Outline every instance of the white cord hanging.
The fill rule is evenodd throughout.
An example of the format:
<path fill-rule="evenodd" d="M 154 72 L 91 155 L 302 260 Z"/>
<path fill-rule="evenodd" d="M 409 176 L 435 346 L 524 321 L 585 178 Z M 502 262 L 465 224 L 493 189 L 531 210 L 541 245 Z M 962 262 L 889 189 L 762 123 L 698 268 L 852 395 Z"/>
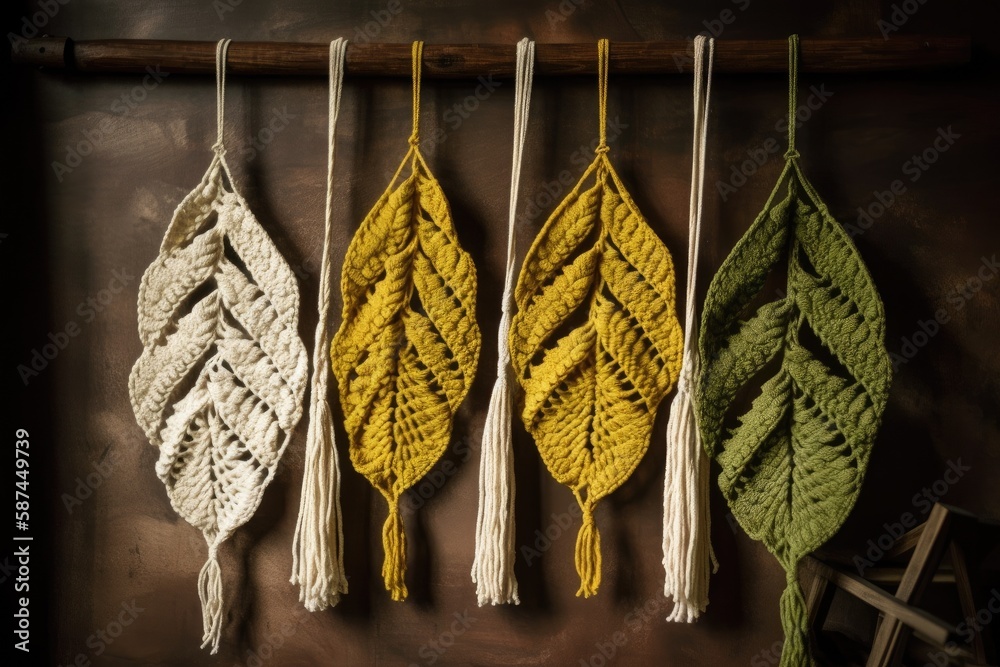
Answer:
<path fill-rule="evenodd" d="M 347 593 L 348 586 L 343 564 L 344 539 L 340 498 L 341 478 L 331 411 L 328 398 L 331 370 L 329 355 L 330 336 L 332 211 L 334 182 L 334 163 L 336 128 L 342 91 L 347 40 L 340 38 L 330 43 L 329 60 L 328 163 L 326 188 L 325 231 L 319 290 L 319 319 L 316 328 L 305 465 L 299 512 L 293 544 L 293 568 L 291 583 L 300 585 L 300 599 L 309 611 L 318 611 L 337 604 L 341 595 Z"/>
<path fill-rule="evenodd" d="M 511 321 L 515 272 L 515 220 L 522 155 L 528 122 L 534 59 L 534 42 L 526 38 L 518 42 L 517 49 L 513 157 L 509 210 L 507 256 L 501 320 L 498 335 L 498 355 L 497 378 L 493 388 L 485 423 L 480 462 L 479 493 L 475 556 L 471 578 L 477 585 L 478 605 L 519 603 L 515 574 L 514 515 L 515 485 L 511 436 L 512 399 L 510 377 L 511 372 L 508 333 Z"/>
<path fill-rule="evenodd" d="M 710 541 L 709 484 L 709 461 L 703 450 L 692 397 L 699 367 L 696 328 L 696 282 L 701 226 L 708 114 L 715 40 L 699 35 L 694 39 L 694 127 L 692 175 L 689 215 L 688 271 L 686 290 L 684 355 L 677 393 L 670 410 L 668 426 L 664 493 L 663 560 L 665 571 L 664 595 L 675 601 L 667 621 L 694 622 L 707 606 L 710 573 L 718 568 Z M 704 63 L 707 49 L 707 69 Z"/>

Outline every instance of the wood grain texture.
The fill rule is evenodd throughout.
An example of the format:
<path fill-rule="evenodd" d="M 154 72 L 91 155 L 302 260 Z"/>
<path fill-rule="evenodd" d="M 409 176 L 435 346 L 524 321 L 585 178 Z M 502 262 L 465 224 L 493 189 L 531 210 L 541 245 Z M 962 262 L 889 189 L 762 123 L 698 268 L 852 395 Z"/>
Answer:
<path fill-rule="evenodd" d="M 731 528 L 721 496 L 713 495 L 713 540 L 721 565 L 704 620 L 692 626 L 665 625 L 660 544 L 666 407 L 661 408 L 650 450 L 631 479 L 597 511 L 605 563 L 602 591 L 590 600 L 577 599 L 573 554 L 578 519 L 565 516 L 575 499 L 550 478 L 523 428 L 515 426 L 519 607 L 478 609 L 470 573 L 474 548 L 479 444 L 493 377 L 481 370 L 458 416 L 449 452 L 410 499 L 421 510 L 404 518 L 410 542 L 410 602 L 392 603 L 380 577 L 383 501 L 350 466 L 342 450 L 346 564 L 351 591 L 333 611 L 301 614 L 296 589 L 288 582 L 306 433 L 300 426 L 255 518 L 236 535 L 221 560 L 229 585 L 242 578 L 217 657 L 197 649 L 201 621 L 195 583 L 206 549 L 198 534 L 174 514 L 154 472 L 156 454 L 133 419 L 126 390 L 127 374 L 142 349 L 135 330 L 138 277 L 155 256 L 171 213 L 205 170 L 215 138 L 214 87 L 210 76 L 93 73 L 84 77 L 21 68 L 18 102 L 30 110 L 8 133 L 31 138 L 17 154 L 24 184 L 8 200 L 28 203 L 26 218 L 12 217 L 0 249 L 13 262 L 8 285 L 48 313 L 48 319 L 14 324 L 32 333 L 14 353 L 20 365 L 72 321 L 80 331 L 26 388 L 8 367 L 27 408 L 17 415 L 23 428 L 52 429 L 38 449 L 49 475 L 52 535 L 48 576 L 54 591 L 45 637 L 54 664 L 70 665 L 81 654 L 94 665 L 326 665 L 597 665 L 600 648 L 622 633 L 614 664 L 634 666 L 720 667 L 752 664 L 781 639 L 777 607 L 784 576 L 765 550 Z M 855 240 L 886 305 L 889 351 L 902 355 L 905 340 L 924 343 L 897 369 L 885 421 L 856 510 L 833 546 L 861 553 L 906 511 L 923 521 L 921 497 L 958 458 L 969 470 L 943 494 L 946 501 L 986 515 L 1000 516 L 995 480 L 1000 478 L 1000 278 L 968 285 L 1000 245 L 995 207 L 1000 109 L 995 76 L 1000 54 L 1000 3 L 927 1 L 888 41 L 910 34 L 972 35 L 973 66 L 941 73 L 802 75 L 803 124 L 796 135 L 804 168 L 838 221 L 858 225 L 860 208 L 878 213 Z M 105 38 L 323 42 L 337 36 L 383 42 L 511 44 L 527 34 L 543 44 L 685 40 L 732 11 L 719 40 L 780 40 L 797 30 L 805 40 L 862 37 L 884 41 L 875 20 L 889 20 L 895 0 L 804 3 L 795 0 L 560 2 L 404 0 L 386 21 L 386 0 L 254 2 L 218 5 L 208 0 L 147 3 L 97 0 L 63 4 L 44 32 L 87 40 Z M 241 192 L 298 275 L 303 304 L 315 304 L 323 231 L 328 87 L 320 77 L 233 77 L 227 95 L 227 156 Z M 423 151 L 448 197 L 460 240 L 478 266 L 482 369 L 493 369 L 504 272 L 514 86 L 485 72 L 478 78 L 424 82 Z M 717 77 L 712 92 L 700 285 L 704 287 L 761 208 L 781 167 L 787 94 L 783 75 Z M 649 224 L 671 249 L 684 276 L 692 120 L 690 76 L 612 75 L 609 89 L 610 155 Z M 336 276 L 354 230 L 384 189 L 404 152 L 410 129 L 410 83 L 404 78 L 356 77 L 345 81 L 337 149 L 334 248 Z M 536 81 L 522 171 L 518 226 L 520 258 L 550 212 L 590 160 L 597 131 L 597 80 L 585 75 Z M 133 599 L 144 611 L 99 655 L 88 637 L 106 628 Z M 950 126 L 960 137 L 914 180 L 904 168 Z M 108 460 L 113 469 L 71 513 L 62 498 Z M 949 319 L 928 341 L 915 334 L 942 308 Z M 317 322 L 313 308 L 304 308 L 299 331 L 308 346 Z M 878 201 L 897 179 L 906 190 L 879 213 Z M 40 10 L 25 0 L 9 26 Z M 864 632 L 864 616 L 844 620 Z"/>
<path fill-rule="evenodd" d="M 215 46 L 213 42 L 113 39 L 76 41 L 66 38 L 44 37 L 13 44 L 11 60 L 20 65 L 70 69 L 85 73 L 117 72 L 140 73 L 152 64 L 169 73 L 207 74 L 215 71 Z M 969 37 L 907 36 L 887 40 L 874 37 L 802 40 L 800 71 L 820 73 L 919 70 L 967 64 L 971 58 Z M 246 75 L 318 76 L 327 73 L 328 44 L 235 41 L 230 47 L 228 59 L 230 73 Z M 514 78 L 514 44 L 426 44 L 424 48 L 424 76 L 428 78 L 473 78 L 484 75 L 502 78 Z M 691 42 L 685 39 L 651 43 L 614 42 L 609 59 L 610 74 L 690 74 L 693 63 Z M 787 71 L 787 40 L 720 40 L 716 48 L 714 71 L 722 73 L 762 73 Z M 410 44 L 349 44 L 345 74 L 351 76 L 411 76 Z M 537 44 L 535 74 L 541 76 L 596 74 L 595 44 Z"/>

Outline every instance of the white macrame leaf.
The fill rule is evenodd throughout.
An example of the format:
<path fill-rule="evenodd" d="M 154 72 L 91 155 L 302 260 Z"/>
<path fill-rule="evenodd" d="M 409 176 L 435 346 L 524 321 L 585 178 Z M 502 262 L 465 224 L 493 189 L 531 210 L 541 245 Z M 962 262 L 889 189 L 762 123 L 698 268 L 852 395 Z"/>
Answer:
<path fill-rule="evenodd" d="M 228 174 L 222 158 L 216 157 L 201 183 L 178 206 L 157 257 L 145 272 L 139 294 L 139 333 L 145 347 L 130 376 L 130 395 L 138 422 L 161 453 L 155 468 L 177 513 L 204 532 L 210 545 L 218 545 L 252 516 L 300 417 L 308 369 L 306 351 L 297 333 L 299 297 L 294 275 L 242 198 L 228 186 Z"/>

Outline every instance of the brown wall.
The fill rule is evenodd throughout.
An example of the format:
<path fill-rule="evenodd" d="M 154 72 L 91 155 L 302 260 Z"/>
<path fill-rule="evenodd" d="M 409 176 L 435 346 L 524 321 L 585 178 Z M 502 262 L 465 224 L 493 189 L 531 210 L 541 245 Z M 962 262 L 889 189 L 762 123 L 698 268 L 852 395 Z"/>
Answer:
<path fill-rule="evenodd" d="M 382 588 L 380 530 L 385 504 L 352 469 L 345 470 L 343 493 L 350 593 L 334 610 L 306 616 L 288 579 L 305 439 L 300 427 L 256 516 L 223 550 L 229 613 L 219 656 L 198 649 L 201 626 L 195 580 L 206 553 L 197 531 L 176 517 L 154 472 L 155 453 L 134 421 L 125 379 L 140 351 L 135 308 L 138 278 L 155 255 L 172 210 L 207 168 L 215 125 L 211 77 L 169 76 L 128 113 L 116 100 L 140 90 L 141 76 L 76 77 L 21 71 L 9 139 L 26 157 L 15 178 L 3 263 L 12 267 L 22 335 L 10 369 L 73 321 L 81 331 L 27 388 L 11 374 L 20 400 L 17 425 L 35 432 L 35 507 L 50 509 L 48 541 L 51 599 L 34 637 L 55 663 L 115 665 L 229 665 L 261 655 L 277 665 L 584 664 L 620 631 L 627 643 L 615 649 L 618 665 L 770 665 L 769 649 L 781 636 L 777 613 L 783 572 L 765 550 L 728 524 L 722 498 L 713 496 L 714 542 L 721 564 L 708 613 L 697 626 L 665 625 L 660 544 L 666 403 L 662 406 L 651 449 L 631 481 L 598 509 L 604 554 L 604 584 L 596 599 L 577 599 L 573 558 L 575 523 L 537 560 L 518 562 L 521 606 L 478 609 L 470 576 L 476 512 L 479 443 L 495 365 L 509 176 L 513 83 L 507 80 L 458 127 L 448 110 L 474 92 L 476 81 L 427 81 L 423 98 L 424 136 L 441 126 L 447 137 L 426 154 L 450 200 L 461 241 L 473 256 L 480 274 L 479 321 L 485 335 L 480 373 L 457 419 L 451 458 L 458 470 L 407 523 L 411 600 L 393 604 Z M 996 3 L 927 0 L 898 33 L 973 34 L 977 64 L 945 74 L 805 75 L 800 89 L 803 103 L 811 85 L 833 94 L 798 133 L 805 169 L 837 218 L 848 224 L 898 178 L 907 190 L 856 240 L 886 303 L 890 352 L 941 308 L 951 319 L 898 373 L 863 495 L 836 545 L 859 548 L 907 511 L 921 513 L 912 498 L 958 460 L 971 468 L 944 499 L 998 517 L 1000 278 L 965 299 L 955 293 L 1000 249 L 996 210 L 998 129 Z M 877 19 L 891 16 L 890 2 L 653 1 L 532 3 L 401 0 L 401 9 L 376 36 L 379 42 L 513 42 L 527 34 L 540 42 L 663 39 L 693 35 L 727 8 L 737 17 L 720 38 L 878 36 Z M 323 80 L 231 79 L 227 132 L 237 185 L 301 278 L 303 338 L 311 347 L 322 235 L 327 87 Z M 320 2 L 71 0 L 44 29 L 77 38 L 259 39 L 321 42 L 342 35 L 352 39 L 385 1 Z M 610 153 L 637 203 L 684 271 L 690 161 L 690 77 L 614 77 L 608 115 L 623 124 Z M 785 112 L 785 82 L 781 76 L 719 76 L 713 92 L 701 289 L 763 204 L 782 165 L 775 155 L 724 202 L 715 185 L 771 137 L 784 144 L 775 124 Z M 410 120 L 409 81 L 348 79 L 344 90 L 337 164 L 335 271 L 357 224 L 381 192 L 403 153 Z M 595 80 L 539 79 L 536 84 L 522 180 L 522 211 L 564 170 L 581 173 L 573 153 L 597 135 Z M 573 503 L 571 494 L 552 480 L 523 430 L 516 427 L 518 545 L 528 545 Z M 949 126 L 961 137 L 915 182 L 902 165 Z M 91 633 L 106 628 L 132 600 L 144 610 L 104 651 Z M 67 510 L 64 500 L 100 461 L 111 470 L 87 499 Z M 288 125 L 251 159 L 238 151 L 279 113 Z M 57 175 L 52 165 L 96 131 L 102 134 L 77 167 Z M 79 305 L 110 286 L 116 271 L 132 277 L 99 313 Z M 522 255 L 551 207 L 518 228 Z M 467 613 L 469 627 L 440 655 L 431 647 L 449 643 L 453 620 Z M 38 7 L 28 1 L 9 23 Z"/>

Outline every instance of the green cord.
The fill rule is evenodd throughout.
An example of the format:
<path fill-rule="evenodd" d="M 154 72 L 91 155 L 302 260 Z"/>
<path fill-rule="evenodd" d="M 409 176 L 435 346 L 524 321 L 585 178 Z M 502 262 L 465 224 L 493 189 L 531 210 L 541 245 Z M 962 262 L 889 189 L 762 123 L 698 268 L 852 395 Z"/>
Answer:
<path fill-rule="evenodd" d="M 788 147 L 785 154 L 786 160 L 797 159 L 799 154 L 795 147 L 795 136 L 797 121 L 797 94 L 799 50 L 799 38 L 797 34 L 789 35 L 788 42 L 789 46 L 788 53 L 789 90 L 788 95 Z"/>

